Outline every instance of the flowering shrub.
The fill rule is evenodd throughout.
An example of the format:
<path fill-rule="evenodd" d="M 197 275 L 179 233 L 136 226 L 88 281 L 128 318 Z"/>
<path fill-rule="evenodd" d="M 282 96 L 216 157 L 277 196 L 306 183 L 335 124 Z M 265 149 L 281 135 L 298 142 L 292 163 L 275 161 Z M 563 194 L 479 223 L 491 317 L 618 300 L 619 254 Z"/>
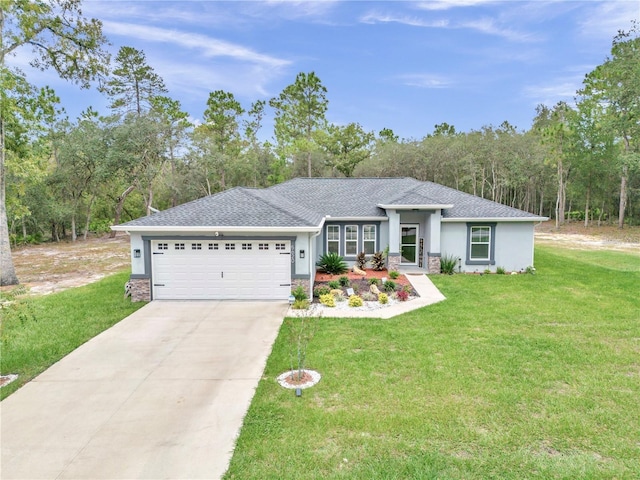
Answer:
<path fill-rule="evenodd" d="M 409 294 L 406 290 L 402 289 L 396 293 L 396 294 L 399 301 L 404 301 L 408 300 L 409 296 Z"/>
<path fill-rule="evenodd" d="M 381 293 L 380 295 L 379 293 L 378 299 L 379 303 L 385 305 L 383 304 L 387 304 L 389 300 L 388 295 L 385 293 Z"/>

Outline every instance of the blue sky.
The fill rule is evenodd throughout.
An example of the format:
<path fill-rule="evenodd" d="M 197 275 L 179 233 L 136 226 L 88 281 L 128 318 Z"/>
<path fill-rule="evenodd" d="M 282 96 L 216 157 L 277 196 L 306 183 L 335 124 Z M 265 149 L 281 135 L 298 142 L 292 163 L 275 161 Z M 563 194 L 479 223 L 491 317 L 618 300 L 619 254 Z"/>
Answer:
<path fill-rule="evenodd" d="M 447 122 L 463 132 L 508 121 L 522 130 L 530 128 L 537 104 L 552 105 L 561 100 L 572 102 L 585 74 L 604 61 L 610 50 L 613 36 L 621 29 L 630 30 L 632 19 L 640 19 L 640 2 L 636 0 L 614 1 L 537 1 L 433 0 L 421 2 L 307 1 L 220 2 L 216 1 L 139 1 L 83 0 L 83 13 L 101 20 L 114 57 L 120 46 L 130 46 L 145 52 L 149 64 L 163 77 L 171 97 L 179 100 L 194 121 L 201 118 L 210 92 L 220 89 L 232 92 L 245 108 L 258 99 L 267 100 L 279 94 L 301 72 L 315 71 L 328 90 L 328 120 L 339 125 L 358 121 L 366 130 L 378 132 L 387 126 L 402 138 L 423 138 L 438 123 Z M 106 99 L 94 90 L 85 92 L 56 78 L 55 74 L 27 69 L 28 50 L 10 61 L 24 69 L 32 83 L 53 86 L 72 119 L 89 106 L 108 114 Z M 271 138 L 272 121 L 268 117 L 260 137 Z"/>

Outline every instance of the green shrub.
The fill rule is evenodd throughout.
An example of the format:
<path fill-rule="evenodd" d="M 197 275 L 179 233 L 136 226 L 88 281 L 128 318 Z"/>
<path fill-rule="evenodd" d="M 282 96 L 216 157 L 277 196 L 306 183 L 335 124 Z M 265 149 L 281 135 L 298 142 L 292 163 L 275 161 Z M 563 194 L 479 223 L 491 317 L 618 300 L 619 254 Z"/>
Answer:
<path fill-rule="evenodd" d="M 394 281 L 390 280 L 386 281 L 383 286 L 385 291 L 390 292 L 391 292 L 395 291 L 396 287 L 396 283 Z"/>
<path fill-rule="evenodd" d="M 446 274 L 451 275 L 455 273 L 455 269 L 459 260 L 455 256 L 451 255 L 446 255 L 441 258 L 440 270 L 442 274 Z"/>
<path fill-rule="evenodd" d="M 350 279 L 346 276 L 343 276 L 339 278 L 339 282 L 340 286 L 344 287 L 348 287 L 350 283 L 349 280 Z"/>
<path fill-rule="evenodd" d="M 397 279 L 400 275 L 399 271 L 393 270 L 389 272 L 389 277 L 393 280 Z"/>
<path fill-rule="evenodd" d="M 360 252 L 356 257 L 355 265 L 360 269 L 363 270 L 366 268 L 367 259 L 366 258 L 365 252 Z"/>
<path fill-rule="evenodd" d="M 336 253 L 330 252 L 322 255 L 316 264 L 320 269 L 327 273 L 335 275 L 341 274 L 347 271 L 348 267 L 346 263 L 342 257 Z"/>
<path fill-rule="evenodd" d="M 378 285 L 380 283 L 378 278 L 370 278 L 369 280 L 369 284 L 372 285 Z"/>
<path fill-rule="evenodd" d="M 506 271 L 504 267 L 499 266 L 499 267 L 496 268 L 496 273 L 499 274 L 503 275 L 506 274 Z"/>
<path fill-rule="evenodd" d="M 299 300 L 297 299 L 292 303 L 292 308 L 298 310 L 308 309 L 310 305 L 309 300 L 307 299 L 303 299 Z"/>
<path fill-rule="evenodd" d="M 330 289 L 339 289 L 341 285 L 340 286 L 340 282 L 336 280 L 333 280 L 328 282 L 328 285 Z"/>
<path fill-rule="evenodd" d="M 488 268 L 486 268 L 483 273 L 486 274 L 490 274 L 491 272 L 492 271 Z"/>
<path fill-rule="evenodd" d="M 363 299 L 360 297 L 356 295 L 351 295 L 349 298 L 349 307 L 359 307 L 363 306 Z"/>
<path fill-rule="evenodd" d="M 313 292 L 314 296 L 315 297 L 319 297 L 322 295 L 330 293 L 330 287 L 326 285 L 321 285 L 323 286 L 316 287 Z"/>
<path fill-rule="evenodd" d="M 380 271 L 384 269 L 385 267 L 385 262 L 384 255 L 382 251 L 381 251 L 374 253 L 371 259 L 371 263 L 372 269 L 376 271 Z"/>
<path fill-rule="evenodd" d="M 307 299 L 308 297 L 306 292 L 303 286 L 299 285 L 291 292 L 294 297 L 296 301 L 302 301 Z"/>
<path fill-rule="evenodd" d="M 92 220 L 89 226 L 89 230 L 97 234 L 102 234 L 110 232 L 111 230 L 112 221 L 109 219 L 100 219 L 96 220 Z"/>
<path fill-rule="evenodd" d="M 336 305 L 336 301 L 334 296 L 330 294 L 324 294 L 319 297 L 320 302 L 324 305 L 328 307 L 335 307 Z"/>
<path fill-rule="evenodd" d="M 535 274 L 536 269 L 532 266 L 528 266 L 525 271 L 525 273 L 530 274 Z"/>
<path fill-rule="evenodd" d="M 385 293 L 380 293 L 378 297 L 378 300 L 380 304 L 387 304 L 389 300 L 388 295 Z"/>

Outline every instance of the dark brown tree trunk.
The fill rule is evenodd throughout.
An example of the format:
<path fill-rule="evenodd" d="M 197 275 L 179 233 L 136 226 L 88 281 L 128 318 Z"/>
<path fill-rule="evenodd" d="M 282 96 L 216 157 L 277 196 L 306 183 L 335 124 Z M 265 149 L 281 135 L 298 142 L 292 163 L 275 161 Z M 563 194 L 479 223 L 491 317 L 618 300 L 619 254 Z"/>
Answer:
<path fill-rule="evenodd" d="M 126 189 L 118 199 L 115 211 L 114 220 L 114 225 L 118 225 L 120 222 L 120 220 L 125 201 L 127 197 L 134 189 L 136 185 L 131 185 Z M 115 238 L 117 232 L 113 230 L 110 233 L 110 238 Z"/>

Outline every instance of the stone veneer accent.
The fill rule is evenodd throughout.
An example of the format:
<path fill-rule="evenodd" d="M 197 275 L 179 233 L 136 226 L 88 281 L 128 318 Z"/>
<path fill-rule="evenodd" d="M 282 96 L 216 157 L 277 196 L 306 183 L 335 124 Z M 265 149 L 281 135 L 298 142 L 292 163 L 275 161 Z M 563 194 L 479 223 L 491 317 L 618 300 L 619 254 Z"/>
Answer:
<path fill-rule="evenodd" d="M 292 290 L 296 288 L 300 285 L 304 288 L 307 293 L 311 292 L 310 298 L 312 295 L 311 288 L 309 279 L 305 278 L 298 278 L 296 279 L 292 279 L 291 286 Z"/>
<path fill-rule="evenodd" d="M 398 255 L 388 255 L 387 262 L 387 267 L 388 271 L 397 270 L 398 270 L 401 262 L 401 257 L 398 253 Z"/>
<path fill-rule="evenodd" d="M 130 279 L 129 282 L 132 302 L 151 301 L 150 286 L 150 279 L 146 278 L 138 278 L 134 279 Z"/>
<path fill-rule="evenodd" d="M 441 256 L 437 255 L 439 256 L 428 256 L 428 273 L 431 274 L 439 274 L 441 271 Z"/>

